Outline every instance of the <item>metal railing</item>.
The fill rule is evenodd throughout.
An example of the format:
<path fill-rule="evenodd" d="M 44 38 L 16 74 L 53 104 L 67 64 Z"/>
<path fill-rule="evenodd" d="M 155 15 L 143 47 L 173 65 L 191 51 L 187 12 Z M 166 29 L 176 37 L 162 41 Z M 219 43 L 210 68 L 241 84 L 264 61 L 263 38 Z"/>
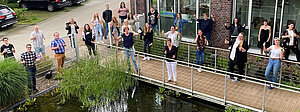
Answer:
<path fill-rule="evenodd" d="M 195 94 L 202 95 L 209 98 L 213 99 L 217 101 L 223 102 L 223 105 L 235 105 L 241 107 L 247 108 L 256 111 L 264 111 L 265 109 L 265 104 L 267 96 L 266 92 L 267 88 L 267 84 L 273 84 L 280 87 L 281 88 L 276 88 L 283 91 L 289 92 L 292 94 L 300 95 L 300 88 L 290 86 L 278 83 L 275 83 L 264 80 L 246 75 L 242 75 L 225 71 L 224 70 L 220 70 L 216 68 L 216 64 L 218 63 L 214 62 L 215 65 L 211 67 L 205 66 L 201 66 L 206 72 L 213 73 L 224 77 L 224 91 L 223 98 L 217 97 L 210 93 L 208 94 L 204 93 L 200 91 L 196 91 L 194 88 L 195 79 L 194 78 L 194 72 L 193 72 L 196 68 L 194 67 L 200 66 L 188 61 L 187 63 L 186 61 L 169 59 L 167 60 L 172 60 L 177 62 L 179 66 L 185 67 L 191 69 L 190 76 L 191 77 L 190 82 L 190 88 L 186 88 L 175 85 L 170 84 L 165 82 L 165 67 L 164 62 L 167 58 L 160 56 L 152 54 L 153 53 L 150 54 L 138 51 L 133 51 L 137 56 L 137 61 L 139 70 L 141 66 L 146 66 L 142 64 L 141 65 L 139 57 L 143 55 L 147 55 L 151 57 L 151 59 L 156 60 L 160 62 L 162 62 L 162 77 L 159 78 L 164 80 L 162 81 L 145 76 L 141 75 L 140 71 L 135 75 L 138 77 L 143 78 L 156 82 L 161 83 L 168 86 L 181 89 L 182 90 L 187 91 L 191 93 L 191 95 Z M 255 84 L 259 87 L 263 86 L 263 94 L 261 94 L 262 99 L 261 100 L 261 108 L 253 107 L 238 102 L 232 101 L 227 98 L 227 95 L 233 93 L 228 93 L 228 88 L 232 89 L 229 84 L 227 80 L 227 74 L 232 74 L 236 76 L 239 76 L 244 78 L 246 82 L 251 82 L 249 83 Z M 104 46 L 106 47 L 109 46 L 113 49 L 114 47 L 116 55 L 118 55 L 117 53 L 117 49 L 120 50 L 128 50 L 123 48 L 110 45 L 97 43 L 97 45 Z M 208 47 L 206 48 L 214 49 L 215 57 L 214 61 L 215 59 L 216 62 L 216 56 L 218 51 L 229 51 L 227 50 L 222 49 L 218 48 Z M 194 44 L 187 43 L 181 42 L 183 43 L 191 46 Z M 159 63 L 155 63 L 155 66 L 159 66 Z M 260 96 L 260 93 L 255 95 Z M 287 61 L 282 61 L 285 62 L 289 62 Z M 165 39 L 160 39 L 163 40 Z M 151 65 L 150 63 L 149 66 Z M 198 81 L 200 80 L 195 80 Z"/>

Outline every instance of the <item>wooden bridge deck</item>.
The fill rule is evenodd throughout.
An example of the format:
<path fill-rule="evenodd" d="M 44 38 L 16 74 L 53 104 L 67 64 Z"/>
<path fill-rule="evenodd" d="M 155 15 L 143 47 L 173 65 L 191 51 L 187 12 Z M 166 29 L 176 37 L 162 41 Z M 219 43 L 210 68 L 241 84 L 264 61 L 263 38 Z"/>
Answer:
<path fill-rule="evenodd" d="M 227 87 L 226 92 L 227 90 L 226 100 L 258 109 L 262 109 L 263 102 L 264 86 L 260 84 L 253 83 L 249 81 L 233 82 L 227 79 Z M 266 92 L 265 107 L 264 107 L 266 111 L 277 112 L 300 112 L 300 93 L 291 92 L 280 89 L 276 89 L 268 90 L 267 88 Z M 195 68 L 193 71 L 193 91 L 195 91 L 219 98 L 224 99 L 224 86 L 225 80 L 224 76 L 223 76 L 209 72 L 202 71 L 200 74 Z M 149 78 L 161 81 L 163 81 L 163 65 L 162 61 L 158 61 L 153 59 L 149 61 L 143 61 L 142 58 L 144 57 L 139 57 L 141 71 L 140 75 Z M 177 65 L 177 84 L 176 86 L 188 89 L 191 89 L 191 68 Z M 167 70 L 165 65 L 165 80 L 167 80 Z M 173 85 L 173 82 L 168 83 Z"/>

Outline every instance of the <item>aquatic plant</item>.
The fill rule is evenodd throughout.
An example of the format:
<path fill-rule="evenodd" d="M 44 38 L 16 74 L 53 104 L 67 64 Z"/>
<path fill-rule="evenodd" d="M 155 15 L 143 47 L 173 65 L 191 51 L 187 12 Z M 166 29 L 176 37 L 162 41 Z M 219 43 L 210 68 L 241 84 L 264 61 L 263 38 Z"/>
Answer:
<path fill-rule="evenodd" d="M 125 59 L 121 58 L 117 59 L 114 55 L 105 59 L 81 59 L 72 63 L 72 66 L 69 68 L 64 70 L 63 74 L 59 74 L 61 78 L 60 86 L 60 90 L 63 98 L 72 98 L 77 97 L 82 102 L 84 106 L 88 107 L 91 105 L 104 104 L 102 102 L 113 101 L 119 97 L 121 93 L 133 86 L 134 82 L 133 78 L 131 76 L 130 71 L 128 71 L 128 64 Z"/>

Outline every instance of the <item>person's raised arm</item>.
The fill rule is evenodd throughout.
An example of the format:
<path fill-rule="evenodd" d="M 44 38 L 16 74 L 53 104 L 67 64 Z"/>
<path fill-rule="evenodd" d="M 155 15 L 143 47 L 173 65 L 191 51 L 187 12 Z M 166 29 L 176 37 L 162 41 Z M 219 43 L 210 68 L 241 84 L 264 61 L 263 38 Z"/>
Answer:
<path fill-rule="evenodd" d="M 196 17 L 195 13 L 193 16 L 196 21 L 198 20 Z"/>
<path fill-rule="evenodd" d="M 211 18 L 213 22 L 216 22 L 214 15 L 211 15 Z"/>
<path fill-rule="evenodd" d="M 133 36 L 139 36 L 141 34 L 137 33 L 133 33 Z"/>

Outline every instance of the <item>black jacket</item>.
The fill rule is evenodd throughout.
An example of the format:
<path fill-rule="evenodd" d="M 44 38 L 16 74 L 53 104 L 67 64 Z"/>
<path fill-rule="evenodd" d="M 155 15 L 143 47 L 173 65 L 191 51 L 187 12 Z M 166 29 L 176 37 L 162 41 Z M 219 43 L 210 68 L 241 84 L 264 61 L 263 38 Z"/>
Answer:
<path fill-rule="evenodd" d="M 247 42 L 244 40 L 242 47 L 247 51 L 245 52 L 243 52 L 239 50 L 239 45 L 236 49 L 236 52 L 235 57 L 233 61 L 238 64 L 246 63 L 247 61 L 247 52 L 249 48 Z M 232 39 L 229 43 L 228 45 L 232 46 L 231 47 L 229 55 L 229 59 L 230 59 L 230 55 L 234 44 L 236 40 L 237 39 L 238 39 L 237 37 L 236 39 Z"/>
<path fill-rule="evenodd" d="M 103 10 L 102 16 L 104 19 L 106 23 L 113 21 L 112 20 L 112 11 L 110 10 L 105 10 L 104 12 Z"/>
<path fill-rule="evenodd" d="M 235 25 L 233 24 L 232 23 L 229 27 L 227 26 L 224 27 L 228 30 L 230 30 L 230 34 L 231 36 L 234 30 Z M 236 25 L 238 26 L 238 33 L 242 32 L 243 29 L 244 31 L 244 27 L 240 24 Z"/>
<path fill-rule="evenodd" d="M 66 26 L 65 29 L 69 31 L 68 32 L 67 34 L 71 34 L 71 26 L 68 25 L 72 23 L 68 22 L 67 24 L 66 22 Z M 74 20 L 74 24 L 76 24 L 75 29 L 77 35 L 78 33 L 78 31 L 76 31 L 80 28 L 79 27 L 75 21 Z"/>
<path fill-rule="evenodd" d="M 282 47 L 286 48 L 287 47 L 289 46 L 290 38 L 283 38 Z M 294 44 L 293 42 L 294 45 L 292 46 L 298 48 L 298 38 L 294 37 Z M 287 28 L 283 33 L 284 36 L 288 36 L 289 35 L 288 30 Z M 296 29 L 294 29 L 293 32 L 297 34 L 298 35 L 299 35 Z"/>
<path fill-rule="evenodd" d="M 147 32 L 145 36 L 143 31 L 142 34 L 144 37 L 143 41 L 144 39 L 144 41 L 149 40 L 151 44 L 152 42 L 153 44 L 153 30 L 150 31 L 152 32 Z"/>

